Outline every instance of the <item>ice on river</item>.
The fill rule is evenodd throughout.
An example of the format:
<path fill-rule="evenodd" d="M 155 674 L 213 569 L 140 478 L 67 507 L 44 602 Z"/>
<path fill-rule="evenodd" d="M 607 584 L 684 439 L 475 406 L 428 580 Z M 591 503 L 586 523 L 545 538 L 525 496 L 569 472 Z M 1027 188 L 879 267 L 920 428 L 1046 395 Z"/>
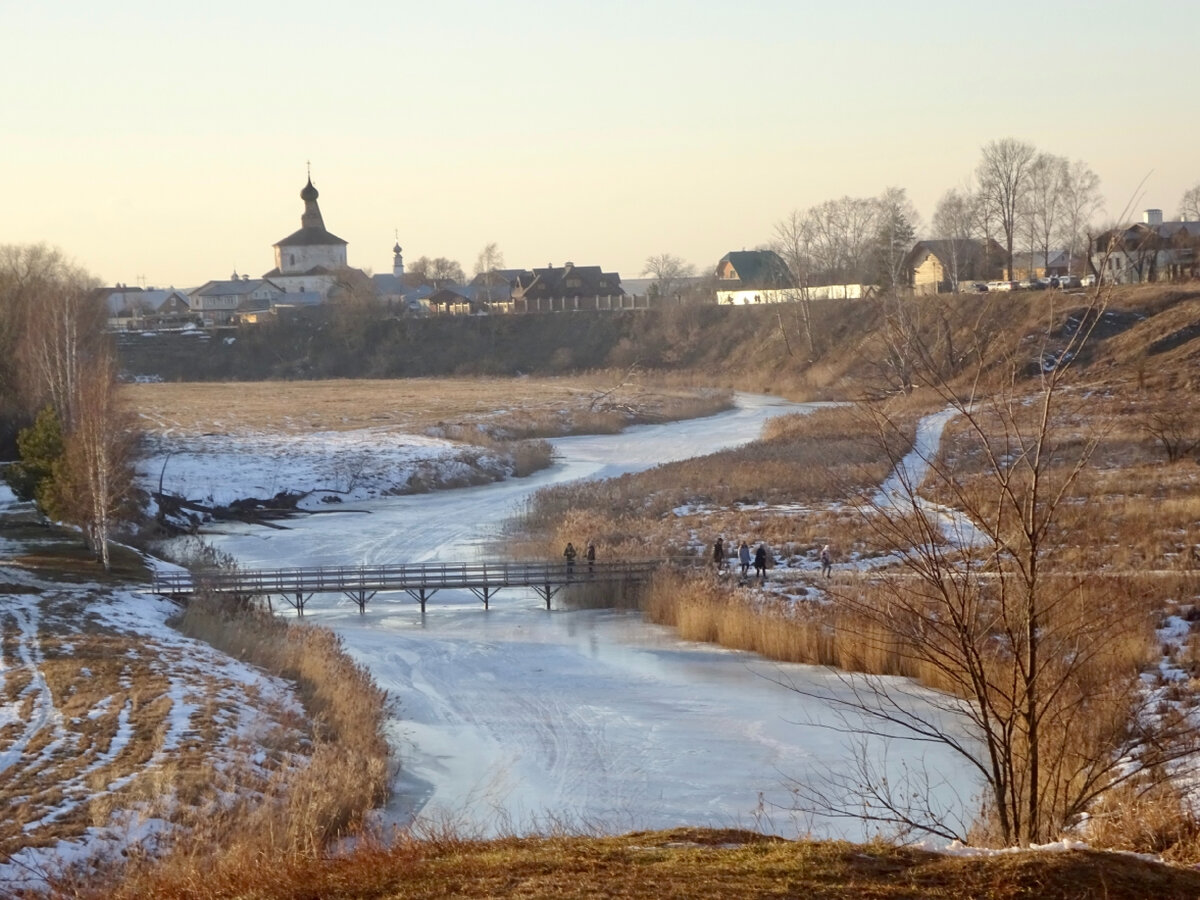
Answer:
<path fill-rule="evenodd" d="M 537 597 L 507 590 L 496 596 L 487 612 L 469 592 L 444 591 L 434 595 L 425 617 L 405 594 L 376 595 L 361 618 L 350 601 L 330 595 L 315 596 L 307 607 L 314 620 L 334 628 L 396 704 L 389 731 L 401 765 L 389 817 L 454 822 L 483 832 L 538 831 L 555 822 L 612 831 L 690 825 L 757 827 L 787 835 L 866 837 L 869 828 L 857 820 L 832 821 L 790 811 L 792 780 L 812 780 L 828 768 L 850 774 L 852 755 L 847 737 L 816 723 L 836 723 L 831 707 L 781 686 L 780 681 L 836 693 L 843 689 L 836 676 L 816 667 L 778 666 L 748 654 L 678 641 L 667 630 L 643 624 L 636 616 L 609 611 L 546 611 Z M 528 478 L 473 488 L 355 503 L 371 513 L 322 515 L 290 522 L 288 532 L 236 525 L 213 541 L 248 567 L 456 560 L 487 556 L 501 524 L 540 486 L 570 479 L 608 477 L 754 440 L 770 416 L 804 409 L 770 397 L 740 396 L 738 409 L 703 419 L 635 428 L 619 435 L 570 437 L 553 441 L 560 458 L 553 468 Z M 894 773 L 923 766 L 946 780 L 936 788 L 947 805 L 965 804 L 976 788 L 960 760 L 932 745 L 876 740 L 869 753 Z"/>

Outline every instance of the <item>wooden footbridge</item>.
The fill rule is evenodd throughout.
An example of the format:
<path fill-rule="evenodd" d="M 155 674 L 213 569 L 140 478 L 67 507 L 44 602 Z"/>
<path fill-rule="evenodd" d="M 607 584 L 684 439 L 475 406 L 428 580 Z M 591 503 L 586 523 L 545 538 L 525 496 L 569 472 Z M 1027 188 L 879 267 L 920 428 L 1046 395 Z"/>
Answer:
<path fill-rule="evenodd" d="M 199 593 L 215 593 L 250 598 L 279 596 L 301 616 L 313 594 L 332 593 L 348 596 L 364 614 L 368 602 L 380 592 L 404 592 L 418 602 L 423 614 L 428 600 L 440 589 L 465 589 L 471 591 L 487 609 L 495 592 L 507 588 L 533 589 L 550 609 L 552 598 L 567 585 L 643 582 L 671 560 L 658 559 L 600 563 L 520 562 L 432 563 L 374 566 L 315 567 L 265 570 L 242 570 L 202 573 L 157 574 L 154 583 L 154 594 L 182 599 Z"/>

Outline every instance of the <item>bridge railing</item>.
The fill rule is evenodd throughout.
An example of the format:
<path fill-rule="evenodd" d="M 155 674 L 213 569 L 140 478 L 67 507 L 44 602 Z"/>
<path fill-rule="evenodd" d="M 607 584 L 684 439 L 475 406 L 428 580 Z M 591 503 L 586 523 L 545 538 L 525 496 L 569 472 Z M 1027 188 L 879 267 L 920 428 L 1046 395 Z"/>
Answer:
<path fill-rule="evenodd" d="M 356 590 L 392 590 L 557 585 L 590 579 L 597 580 L 646 579 L 660 567 L 672 565 L 695 566 L 705 561 L 697 557 L 683 557 L 588 563 L 585 559 L 569 565 L 565 562 L 442 562 L 373 566 L 333 566 L 185 573 L 157 574 L 154 581 L 154 593 L 177 596 L 205 590 L 221 593 L 265 594 L 276 593 L 314 593 Z"/>

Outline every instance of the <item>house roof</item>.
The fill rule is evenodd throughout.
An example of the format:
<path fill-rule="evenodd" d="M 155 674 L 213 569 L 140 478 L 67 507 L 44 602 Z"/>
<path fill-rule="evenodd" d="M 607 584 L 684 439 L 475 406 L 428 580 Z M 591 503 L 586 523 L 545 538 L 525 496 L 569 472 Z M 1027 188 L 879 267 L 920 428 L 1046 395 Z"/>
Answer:
<path fill-rule="evenodd" d="M 785 262 L 774 250 L 753 250 L 751 251 L 731 251 L 721 258 L 718 264 L 718 271 L 721 267 L 720 263 L 729 262 L 737 279 L 721 279 L 726 282 L 737 280 L 743 289 L 764 289 L 793 287 L 794 283 L 790 272 Z"/>
<path fill-rule="evenodd" d="M 263 278 L 268 279 L 280 277 L 292 278 L 322 275 L 336 275 L 336 271 L 325 266 L 317 265 L 303 272 L 284 273 L 277 267 L 264 274 Z"/>
<path fill-rule="evenodd" d="M 220 280 L 210 281 L 190 292 L 192 296 L 240 296 L 247 295 L 264 286 L 268 286 L 276 291 L 283 292 L 281 288 L 263 277 L 263 279 Z"/>
<path fill-rule="evenodd" d="M 428 300 L 430 304 L 451 304 L 468 302 L 473 302 L 470 292 L 460 285 L 454 288 L 444 287 L 434 292 L 429 296 Z"/>
<path fill-rule="evenodd" d="M 509 286 L 524 276 L 532 277 L 532 273 L 527 270 L 512 268 L 510 269 L 495 269 L 489 272 L 477 274 L 469 284 L 474 285 L 485 285 L 490 283 L 494 286 L 502 283 Z"/>
<path fill-rule="evenodd" d="M 144 289 L 137 287 L 120 287 L 116 288 L 101 288 L 96 290 L 95 294 L 104 300 L 110 313 L 115 313 L 135 308 L 147 311 L 158 311 L 175 296 L 182 302 L 187 305 L 187 297 L 183 292 L 173 289 Z"/>
<path fill-rule="evenodd" d="M 974 258 L 982 255 L 986 242 L 975 239 L 964 239 L 956 240 L 937 239 L 917 241 L 908 256 L 906 263 L 911 268 L 923 252 L 934 256 L 946 266 L 950 263 L 956 251 L 961 260 Z M 1004 249 L 993 239 L 988 239 L 987 245 L 990 253 L 998 260 L 1005 255 Z"/>
<path fill-rule="evenodd" d="M 570 297 L 612 296 L 624 295 L 625 291 L 621 286 L 619 273 L 605 272 L 598 266 L 576 266 L 569 263 L 562 267 L 549 267 L 520 271 L 513 283 L 513 296 Z"/>
<path fill-rule="evenodd" d="M 300 229 L 279 241 L 274 246 L 278 247 L 289 246 L 348 245 L 347 241 L 334 235 L 321 226 L 308 226 Z"/>

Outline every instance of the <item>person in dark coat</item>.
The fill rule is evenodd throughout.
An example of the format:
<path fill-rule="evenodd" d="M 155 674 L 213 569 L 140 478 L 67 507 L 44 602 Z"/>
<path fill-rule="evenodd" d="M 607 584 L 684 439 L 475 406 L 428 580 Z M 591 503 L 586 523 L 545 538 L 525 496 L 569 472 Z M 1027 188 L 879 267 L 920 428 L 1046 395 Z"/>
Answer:
<path fill-rule="evenodd" d="M 765 545 L 760 543 L 755 552 L 753 564 L 757 575 L 761 580 L 765 580 L 766 575 L 767 555 Z"/>
<path fill-rule="evenodd" d="M 723 538 L 719 536 L 714 543 L 712 559 L 718 571 L 723 570 L 726 565 L 726 559 Z"/>
<path fill-rule="evenodd" d="M 577 552 L 572 543 L 568 542 L 564 551 L 563 555 L 566 561 L 567 573 L 568 579 L 573 572 L 573 568 Z"/>
<path fill-rule="evenodd" d="M 589 575 L 593 572 L 596 555 L 595 547 L 593 542 L 589 542 L 586 548 L 585 554 L 585 558 L 587 562 Z"/>

